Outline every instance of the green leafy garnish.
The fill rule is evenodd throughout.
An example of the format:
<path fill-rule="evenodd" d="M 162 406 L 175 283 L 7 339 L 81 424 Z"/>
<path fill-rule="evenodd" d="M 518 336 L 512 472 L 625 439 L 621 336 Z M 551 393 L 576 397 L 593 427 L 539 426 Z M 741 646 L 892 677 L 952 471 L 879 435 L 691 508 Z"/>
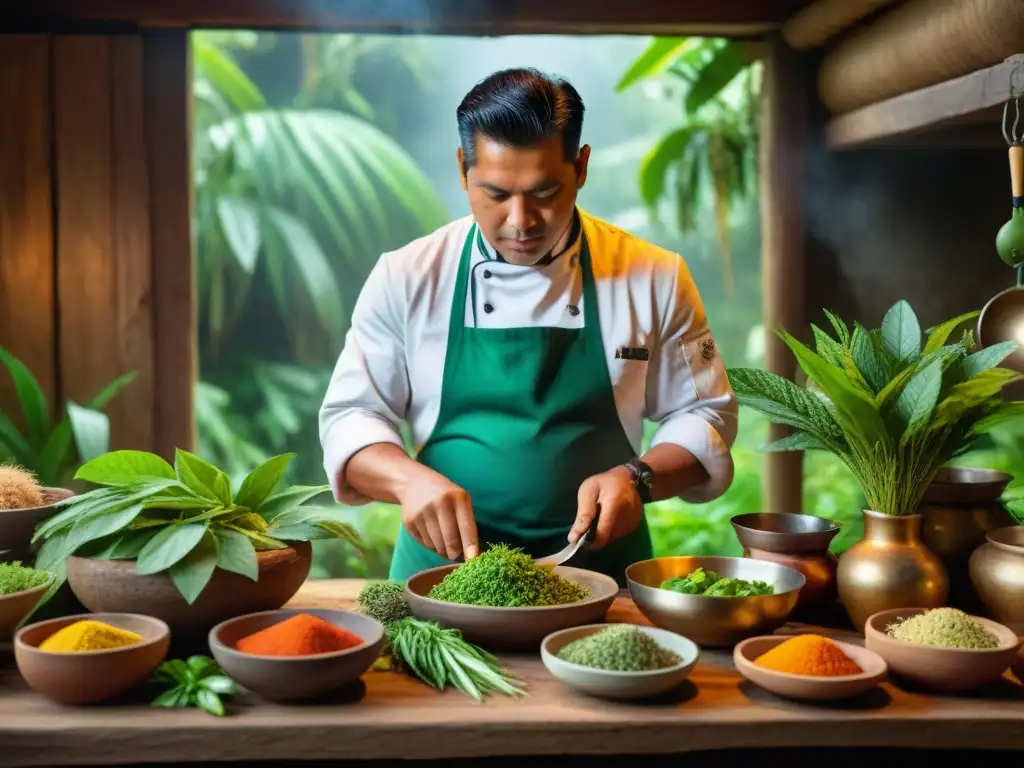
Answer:
<path fill-rule="evenodd" d="M 0 597 L 39 587 L 46 583 L 52 576 L 51 572 L 25 566 L 19 561 L 15 561 L 7 563 L 0 563 Z"/>
<path fill-rule="evenodd" d="M 221 697 L 233 696 L 236 692 L 234 681 L 223 674 L 214 659 L 196 654 L 185 661 L 179 659 L 164 661 L 154 674 L 153 683 L 171 683 L 172 687 L 167 689 L 152 701 L 152 706 L 170 708 L 197 707 L 214 716 L 225 716 L 226 710 Z"/>
<path fill-rule="evenodd" d="M 722 577 L 713 571 L 698 568 L 685 577 L 672 577 L 661 583 L 660 588 L 681 593 L 713 597 L 744 597 L 774 595 L 774 587 L 766 582 L 758 580 L 749 581 L 731 577 Z"/>

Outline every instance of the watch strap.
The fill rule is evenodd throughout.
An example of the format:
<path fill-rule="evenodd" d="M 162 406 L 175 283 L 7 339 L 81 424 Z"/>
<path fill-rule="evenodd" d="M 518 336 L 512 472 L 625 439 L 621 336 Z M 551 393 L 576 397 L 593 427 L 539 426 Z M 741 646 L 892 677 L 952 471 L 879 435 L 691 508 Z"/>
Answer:
<path fill-rule="evenodd" d="M 631 471 L 634 486 L 643 504 L 651 503 L 653 492 L 653 472 L 649 466 L 638 458 L 634 458 L 624 465 Z"/>

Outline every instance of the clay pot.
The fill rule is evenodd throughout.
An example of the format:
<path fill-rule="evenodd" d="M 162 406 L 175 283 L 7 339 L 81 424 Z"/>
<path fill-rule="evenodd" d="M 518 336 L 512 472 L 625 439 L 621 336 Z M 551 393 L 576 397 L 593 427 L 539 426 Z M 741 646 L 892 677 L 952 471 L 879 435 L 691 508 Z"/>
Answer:
<path fill-rule="evenodd" d="M 56 512 L 54 505 L 75 495 L 73 491 L 61 488 L 42 487 L 45 503 L 41 506 L 16 509 L 0 510 L 0 562 L 8 562 L 18 560 L 26 563 L 31 560 L 35 548 L 30 543 L 36 527 Z"/>
<path fill-rule="evenodd" d="M 989 531 L 986 537 L 987 541 L 973 553 L 969 561 L 970 580 L 988 616 L 1016 631 L 1020 635 L 1024 635 L 1024 527 L 1010 526 Z"/>
<path fill-rule="evenodd" d="M 922 516 L 921 538 L 923 543 L 942 560 L 950 579 L 950 592 L 948 604 L 971 613 L 978 613 L 984 607 L 971 582 L 969 563 L 972 553 L 986 542 L 986 535 L 989 531 L 1016 524 L 1014 520 L 999 499 L 1013 476 L 1006 473 L 986 469 L 946 467 L 942 469 L 926 492 L 918 511 Z"/>
<path fill-rule="evenodd" d="M 867 619 L 875 613 L 896 608 L 932 608 L 945 606 L 949 590 L 949 578 L 941 560 L 924 545 L 920 537 L 922 515 L 893 516 L 864 510 L 864 537 L 839 557 L 837 583 L 840 600 L 857 630 L 863 632 Z"/>
<path fill-rule="evenodd" d="M 236 616 L 280 608 L 292 598 L 307 578 L 311 566 L 312 548 L 308 542 L 295 542 L 290 548 L 258 552 L 258 580 L 254 581 L 244 576 L 218 568 L 205 588 L 193 604 L 188 605 L 167 573 L 147 575 L 136 574 L 136 560 L 69 557 L 67 563 L 68 582 L 77 599 L 91 612 L 144 614 L 161 619 L 170 626 L 173 635 L 202 636 L 220 622 Z"/>

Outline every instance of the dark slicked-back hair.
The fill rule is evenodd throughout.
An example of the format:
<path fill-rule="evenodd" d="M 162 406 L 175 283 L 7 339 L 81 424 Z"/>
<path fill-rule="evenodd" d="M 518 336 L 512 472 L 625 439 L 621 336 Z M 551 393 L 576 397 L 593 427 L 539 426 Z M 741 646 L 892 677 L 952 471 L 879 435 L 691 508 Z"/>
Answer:
<path fill-rule="evenodd" d="M 457 110 L 457 119 L 465 168 L 471 167 L 475 161 L 475 139 L 478 135 L 510 147 L 529 147 L 553 136 L 561 136 L 566 161 L 575 161 L 579 151 L 584 111 L 584 105 L 578 92 L 567 80 L 547 76 L 534 69 L 520 68 L 496 72 L 480 82 L 464 97 Z"/>

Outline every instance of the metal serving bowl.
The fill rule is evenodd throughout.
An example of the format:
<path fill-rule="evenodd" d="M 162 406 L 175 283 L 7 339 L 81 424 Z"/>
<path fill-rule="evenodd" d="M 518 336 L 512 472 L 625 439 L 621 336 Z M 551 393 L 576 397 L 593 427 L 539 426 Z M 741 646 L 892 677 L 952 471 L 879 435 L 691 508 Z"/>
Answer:
<path fill-rule="evenodd" d="M 789 513 L 749 513 L 732 517 L 731 523 L 741 545 L 746 549 L 791 555 L 802 554 L 815 554 L 827 552 L 832 540 L 840 531 L 840 524 L 834 521 L 809 515 Z"/>
<path fill-rule="evenodd" d="M 704 647 L 729 647 L 748 637 L 769 633 L 783 624 L 795 607 L 806 577 L 796 569 L 775 563 L 745 558 L 684 556 L 657 558 L 636 563 L 626 568 L 626 578 L 630 594 L 640 612 L 656 626 L 681 634 Z M 660 584 L 669 577 L 685 577 L 700 566 L 721 575 L 750 581 L 759 580 L 774 585 L 775 595 L 750 597 L 711 597 L 683 594 L 660 588 Z"/>

